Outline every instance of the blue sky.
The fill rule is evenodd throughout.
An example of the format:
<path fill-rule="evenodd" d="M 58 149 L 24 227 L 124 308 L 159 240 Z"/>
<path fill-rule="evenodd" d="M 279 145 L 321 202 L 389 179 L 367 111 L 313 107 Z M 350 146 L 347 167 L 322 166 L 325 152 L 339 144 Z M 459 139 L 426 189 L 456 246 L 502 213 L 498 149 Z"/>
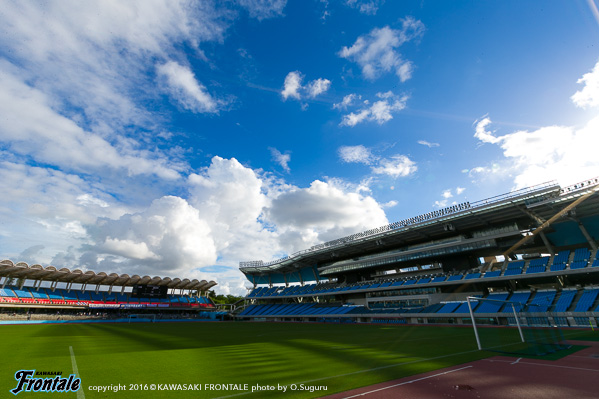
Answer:
<path fill-rule="evenodd" d="M 358 0 L 247 0 L 220 2 L 155 1 L 149 2 L 5 2 L 0 13 L 0 187 L 4 194 L 0 212 L 2 258 L 73 269 L 216 280 L 218 292 L 243 294 L 249 284 L 237 270 L 238 261 L 274 259 L 316 244 L 464 201 L 474 201 L 556 178 L 563 185 L 599 175 L 596 151 L 599 146 L 599 14 L 596 0 L 560 2 L 533 1 L 457 2 Z"/>

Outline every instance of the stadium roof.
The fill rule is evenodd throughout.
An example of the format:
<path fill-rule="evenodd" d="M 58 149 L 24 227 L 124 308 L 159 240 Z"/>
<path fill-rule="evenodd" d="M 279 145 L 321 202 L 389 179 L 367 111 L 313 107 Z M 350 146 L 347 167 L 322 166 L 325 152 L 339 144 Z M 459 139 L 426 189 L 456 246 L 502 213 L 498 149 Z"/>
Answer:
<path fill-rule="evenodd" d="M 438 240 L 463 231 L 472 231 L 478 229 L 486 229 L 511 223 L 517 223 L 519 227 L 532 233 L 536 230 L 542 231 L 553 223 L 566 216 L 581 225 L 580 218 L 599 215 L 599 176 L 571 186 L 562 188 L 554 181 L 515 191 L 473 203 L 465 203 L 434 211 L 364 232 L 317 245 L 284 258 L 269 262 L 258 261 L 240 262 L 240 269 L 246 276 L 296 272 L 300 269 L 352 258 L 366 254 Z M 560 243 L 553 243 L 555 247 L 560 247 Z"/>
<path fill-rule="evenodd" d="M 121 274 L 100 272 L 96 273 L 92 271 L 88 271 L 84 272 L 78 269 L 72 271 L 67 268 L 58 269 L 53 266 L 43 266 L 36 264 L 30 266 L 24 262 L 20 262 L 16 264 L 9 260 L 4 260 L 0 262 L 0 277 L 34 280 L 65 283 L 118 286 L 150 285 L 165 286 L 172 289 L 181 289 L 205 291 L 218 284 L 213 281 L 208 282 L 205 280 L 202 281 L 167 277 L 156 277 Z"/>

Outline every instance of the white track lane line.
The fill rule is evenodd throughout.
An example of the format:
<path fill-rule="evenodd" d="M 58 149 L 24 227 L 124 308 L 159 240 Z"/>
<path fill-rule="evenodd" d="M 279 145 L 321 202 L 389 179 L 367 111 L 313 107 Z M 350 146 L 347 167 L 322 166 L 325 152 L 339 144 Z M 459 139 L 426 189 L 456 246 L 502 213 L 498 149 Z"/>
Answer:
<path fill-rule="evenodd" d="M 413 380 L 407 381 L 389 386 L 370 391 L 343 398 L 344 399 L 348 399 L 355 398 L 382 391 L 388 389 L 412 383 L 447 374 L 473 367 L 474 366 L 466 366 L 461 368 L 440 373 L 420 378 Z"/>

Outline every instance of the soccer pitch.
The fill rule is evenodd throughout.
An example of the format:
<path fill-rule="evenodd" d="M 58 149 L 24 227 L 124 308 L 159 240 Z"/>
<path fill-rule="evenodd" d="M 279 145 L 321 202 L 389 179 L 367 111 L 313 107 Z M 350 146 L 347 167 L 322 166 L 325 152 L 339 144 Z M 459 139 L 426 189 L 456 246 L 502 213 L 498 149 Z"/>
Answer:
<path fill-rule="evenodd" d="M 76 366 L 82 388 L 79 392 L 51 393 L 59 397 L 86 398 L 216 398 L 225 397 L 248 398 L 314 398 L 354 388 L 403 377 L 484 358 L 496 354 L 477 350 L 472 328 L 457 327 L 288 323 L 201 322 L 197 323 L 72 324 L 18 325 L 0 326 L 2 332 L 0 346 L 4 365 L 0 380 L 3 397 L 13 397 L 7 392 L 16 386 L 15 373 L 20 370 L 32 370 L 62 373 L 63 377 L 69 376 Z M 20 392 L 16 397 L 23 398 L 46 396 L 42 393 Z M 503 334 L 518 334 L 514 329 L 502 329 Z"/>

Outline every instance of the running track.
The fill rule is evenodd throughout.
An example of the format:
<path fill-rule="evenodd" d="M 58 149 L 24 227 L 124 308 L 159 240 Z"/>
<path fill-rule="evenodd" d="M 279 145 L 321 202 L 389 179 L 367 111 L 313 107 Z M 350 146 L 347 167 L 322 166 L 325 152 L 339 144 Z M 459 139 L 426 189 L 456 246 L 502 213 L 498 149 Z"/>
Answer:
<path fill-rule="evenodd" d="M 324 397 L 328 399 L 348 399 L 353 398 L 376 399 L 465 398 L 503 399 L 507 398 L 522 399 L 566 399 L 570 398 L 583 399 L 599 399 L 599 342 L 586 342 L 576 341 L 571 344 L 591 346 L 557 361 L 550 361 L 511 357 L 499 356 L 434 371 L 336 394 Z"/>

